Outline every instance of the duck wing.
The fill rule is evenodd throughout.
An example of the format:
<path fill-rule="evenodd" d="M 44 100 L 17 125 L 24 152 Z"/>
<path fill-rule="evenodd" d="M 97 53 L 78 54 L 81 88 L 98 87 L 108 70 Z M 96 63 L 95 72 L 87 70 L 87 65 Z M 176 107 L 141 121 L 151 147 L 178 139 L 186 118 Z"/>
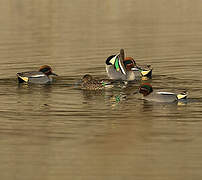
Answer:
<path fill-rule="evenodd" d="M 28 71 L 30 72 L 25 72 L 17 73 L 17 76 L 21 77 L 34 78 L 39 78 L 45 76 L 46 76 L 43 72 L 33 71 Z"/>
<path fill-rule="evenodd" d="M 152 101 L 166 103 L 174 102 L 178 100 L 177 97 L 178 96 L 174 93 L 168 92 L 153 92 L 147 96 L 145 96 L 145 99 Z"/>
<path fill-rule="evenodd" d="M 36 83 L 41 84 L 49 82 L 50 80 L 43 72 L 33 71 L 28 71 L 30 72 L 25 72 L 17 73 L 17 75 L 19 83 L 25 82 Z"/>

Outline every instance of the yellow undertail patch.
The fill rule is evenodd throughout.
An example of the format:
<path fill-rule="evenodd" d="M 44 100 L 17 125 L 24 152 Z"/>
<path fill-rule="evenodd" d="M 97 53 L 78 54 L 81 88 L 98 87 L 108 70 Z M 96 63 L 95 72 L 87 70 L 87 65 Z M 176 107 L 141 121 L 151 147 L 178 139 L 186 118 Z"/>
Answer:
<path fill-rule="evenodd" d="M 145 76 L 150 73 L 151 70 L 145 70 L 141 71 L 142 76 Z"/>
<path fill-rule="evenodd" d="M 177 95 L 178 100 L 183 99 L 185 99 L 186 98 L 188 94 L 186 93 L 182 93 Z"/>
<path fill-rule="evenodd" d="M 23 77 L 19 76 L 23 81 L 28 82 L 29 79 L 27 77 Z"/>

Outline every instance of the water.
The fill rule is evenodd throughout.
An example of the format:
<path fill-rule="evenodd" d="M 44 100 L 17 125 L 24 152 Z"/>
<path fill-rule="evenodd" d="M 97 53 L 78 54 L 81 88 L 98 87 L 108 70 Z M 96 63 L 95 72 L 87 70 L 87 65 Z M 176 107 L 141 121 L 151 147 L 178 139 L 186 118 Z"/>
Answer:
<path fill-rule="evenodd" d="M 32 1 L 23 0 L 19 1 L 8 1 L 2 0 L 0 4 L 0 20 L 1 24 L 0 33 L 0 97 L 1 101 L 0 106 L 0 178 L 9 180 L 46 179 L 50 180 L 61 179 L 96 179 L 101 180 L 105 179 L 116 180 L 126 179 L 175 180 L 201 179 L 202 157 L 202 110 L 202 97 L 201 92 L 202 68 L 202 25 L 201 0 L 192 1 L 184 0 L 172 1 L 160 0 L 151 1 L 147 0 L 113 0 L 109 1 L 87 0 L 68 1 L 63 0 L 59 2 L 54 0 Z M 100 78 L 106 77 L 104 62 L 109 55 L 118 52 L 120 48 L 124 48 L 128 56 L 133 56 L 139 64 L 153 64 L 153 78 L 150 82 L 154 88 L 170 91 L 179 91 L 187 89 L 189 93 L 189 99 L 187 103 L 171 104 L 158 104 L 145 102 L 139 99 L 139 95 L 133 93 L 137 91 L 139 83 L 135 83 L 124 89 L 118 88 L 100 92 L 86 92 L 79 89 L 76 83 L 85 73 L 89 73 Z M 18 85 L 15 73 L 30 70 L 35 70 L 44 64 L 51 65 L 56 73 L 60 75 L 52 85 Z"/>

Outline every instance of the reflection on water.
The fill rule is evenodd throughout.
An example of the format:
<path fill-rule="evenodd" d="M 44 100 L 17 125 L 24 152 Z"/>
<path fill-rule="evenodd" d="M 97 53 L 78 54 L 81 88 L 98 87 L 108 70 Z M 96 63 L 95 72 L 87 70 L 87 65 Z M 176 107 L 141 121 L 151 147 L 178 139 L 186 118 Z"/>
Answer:
<path fill-rule="evenodd" d="M 202 44 L 201 40 L 202 34 L 200 1 L 180 0 L 176 2 L 157 0 L 151 2 L 147 0 L 122 0 L 100 1 L 96 0 L 70 1 L 61 0 L 59 4 L 56 0 L 33 1 L 0 1 L 1 14 L 0 43 L 0 99 L 0 132 L 1 136 L 0 145 L 0 173 L 1 179 L 66 179 L 143 179 L 159 180 L 166 179 L 200 179 L 201 175 L 202 160 L 201 148 L 202 90 L 201 83 L 202 73 L 201 69 L 202 63 Z M 120 48 L 124 48 L 127 56 L 133 56 L 138 64 L 151 64 L 153 68 L 153 78 L 145 81 L 152 84 L 153 88 L 172 92 L 187 90 L 190 98 L 185 102 L 166 104 L 158 104 L 142 100 L 137 88 L 143 82 L 133 82 L 126 85 L 118 85 L 111 89 L 99 91 L 85 91 L 80 89 L 79 84 L 81 77 L 87 73 L 100 78 L 107 78 L 104 64 L 107 57 L 118 52 Z M 59 76 L 51 85 L 17 85 L 16 72 L 36 70 L 43 64 L 49 64 Z"/>

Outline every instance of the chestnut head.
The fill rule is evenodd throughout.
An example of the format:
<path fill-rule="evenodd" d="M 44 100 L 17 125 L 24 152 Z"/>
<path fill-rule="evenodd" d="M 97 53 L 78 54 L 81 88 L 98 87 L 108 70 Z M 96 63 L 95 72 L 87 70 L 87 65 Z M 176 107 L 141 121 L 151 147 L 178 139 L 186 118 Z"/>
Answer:
<path fill-rule="evenodd" d="M 52 72 L 52 68 L 51 67 L 47 65 L 44 65 L 40 67 L 39 71 L 42 72 L 48 76 L 51 75 L 55 75 L 56 76 L 58 75 Z"/>
<path fill-rule="evenodd" d="M 153 90 L 152 86 L 148 83 L 146 83 L 142 84 L 139 88 L 139 92 L 143 94 L 143 96 L 147 96 L 148 95 L 152 92 L 153 92 Z"/>

